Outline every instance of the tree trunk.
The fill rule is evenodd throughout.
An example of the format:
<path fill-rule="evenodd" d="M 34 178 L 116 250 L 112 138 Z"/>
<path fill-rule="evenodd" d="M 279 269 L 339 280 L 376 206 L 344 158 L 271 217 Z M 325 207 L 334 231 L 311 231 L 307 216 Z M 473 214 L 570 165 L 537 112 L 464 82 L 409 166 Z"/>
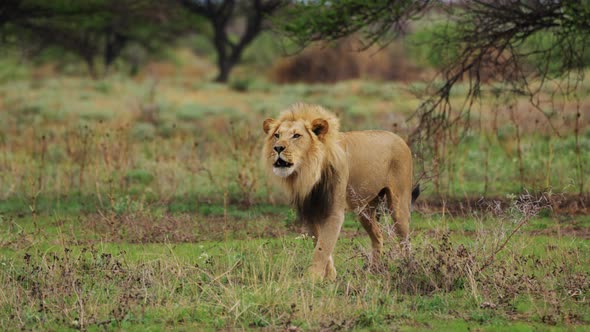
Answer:
<path fill-rule="evenodd" d="M 120 56 L 128 41 L 128 38 L 119 33 L 110 31 L 112 29 L 108 29 L 105 33 L 105 46 L 103 58 L 104 62 L 104 76 L 108 76 L 107 75 L 111 66 L 118 57 Z"/>
<path fill-rule="evenodd" d="M 229 59 L 224 59 L 220 57 L 218 61 L 218 68 L 219 72 L 214 81 L 220 83 L 227 83 L 229 78 L 230 73 L 233 68 L 235 64 L 235 62 L 233 62 Z"/>
<path fill-rule="evenodd" d="M 98 74 L 95 65 L 94 60 L 92 56 L 87 55 L 83 57 L 85 62 L 87 66 L 87 69 L 90 75 L 93 80 L 98 80 Z"/>
<path fill-rule="evenodd" d="M 226 83 L 233 68 L 239 61 L 243 51 L 261 31 L 262 27 L 262 21 L 264 16 L 270 14 L 287 2 L 282 0 L 259 0 L 243 1 L 243 5 L 249 3 L 249 6 L 240 6 L 236 7 L 239 1 L 234 0 L 214 1 L 210 0 L 204 1 L 184 0 L 180 0 L 183 6 L 195 13 L 204 17 L 209 20 L 213 27 L 214 31 L 213 43 L 216 49 L 218 57 L 217 63 L 219 72 L 215 80 L 217 82 Z M 232 18 L 242 16 L 246 19 L 246 26 L 244 34 L 240 36 L 238 41 L 234 43 L 227 34 L 226 29 Z M 235 12 L 236 8 L 246 10 L 239 13 Z"/>

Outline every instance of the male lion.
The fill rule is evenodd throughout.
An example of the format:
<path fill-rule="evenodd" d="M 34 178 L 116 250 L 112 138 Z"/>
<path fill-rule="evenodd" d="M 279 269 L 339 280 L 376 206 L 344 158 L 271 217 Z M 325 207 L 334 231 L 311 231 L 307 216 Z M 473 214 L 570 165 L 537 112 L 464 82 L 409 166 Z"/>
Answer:
<path fill-rule="evenodd" d="M 281 113 L 278 120 L 266 119 L 263 124 L 264 131 L 267 135 L 263 149 L 263 161 L 266 169 L 278 179 L 289 194 L 300 220 L 307 225 L 316 242 L 310 272 L 314 279 L 334 279 L 336 275 L 332 254 L 344 220 L 344 212 L 346 208 L 352 209 L 359 214 L 362 225 L 371 238 L 373 262 L 379 257 L 383 246 L 383 237 L 378 222 L 380 210 L 378 205 L 383 200 L 395 224 L 396 232 L 404 242 L 408 239 L 411 204 L 419 194 L 419 187 L 412 191 L 412 155 L 406 143 L 398 135 L 385 131 L 362 131 L 340 132 L 338 118 L 320 106 L 298 103 Z"/>

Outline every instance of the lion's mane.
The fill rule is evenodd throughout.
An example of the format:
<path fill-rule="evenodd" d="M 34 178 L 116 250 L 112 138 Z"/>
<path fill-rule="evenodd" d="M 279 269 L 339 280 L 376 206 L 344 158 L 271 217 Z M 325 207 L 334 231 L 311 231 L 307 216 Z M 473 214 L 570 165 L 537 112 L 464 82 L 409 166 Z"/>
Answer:
<path fill-rule="evenodd" d="M 275 123 L 275 128 L 285 121 L 303 121 L 308 134 L 312 139 L 312 148 L 300 158 L 301 165 L 295 175 L 278 180 L 289 194 L 292 201 L 296 207 L 299 215 L 305 215 L 308 222 L 317 222 L 324 219 L 330 213 L 330 209 L 333 205 L 334 187 L 338 181 L 341 181 L 340 173 L 345 167 L 345 153 L 340 143 L 341 137 L 339 120 L 334 114 L 317 105 L 311 105 L 303 103 L 297 103 L 280 113 Z M 263 151 L 263 158 L 266 171 L 272 174 L 272 163 L 267 160 L 272 154 L 273 138 L 271 129 L 265 140 Z M 328 125 L 327 131 L 321 137 L 315 136 L 313 124 L 319 119 L 324 120 Z"/>

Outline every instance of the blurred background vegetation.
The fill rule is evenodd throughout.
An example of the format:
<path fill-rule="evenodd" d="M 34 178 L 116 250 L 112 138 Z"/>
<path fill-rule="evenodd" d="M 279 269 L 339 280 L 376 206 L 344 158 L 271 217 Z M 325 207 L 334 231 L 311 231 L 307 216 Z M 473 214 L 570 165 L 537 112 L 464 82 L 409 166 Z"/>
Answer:
<path fill-rule="evenodd" d="M 248 207 L 260 203 L 285 203 L 259 169 L 260 122 L 298 100 L 322 105 L 340 115 L 345 130 L 378 128 L 395 131 L 409 141 L 416 156 L 416 182 L 424 183 L 424 198 L 502 197 L 508 193 L 555 191 L 587 197 L 590 138 L 590 82 L 584 76 L 590 63 L 585 24 L 588 8 L 559 1 L 549 8 L 527 2 L 514 12 L 546 14 L 528 25 L 513 25 L 512 36 L 493 40 L 508 40 L 504 50 L 497 43 L 479 53 L 466 50 L 483 48 L 468 34 L 477 31 L 477 12 L 470 17 L 472 25 L 461 21 L 477 2 L 404 1 L 394 4 L 388 1 L 291 1 L 269 0 L 241 1 L 208 1 L 98 0 L 76 1 L 4 0 L 0 6 L 0 115 L 0 194 L 6 211 L 50 209 L 64 200 L 74 209 L 135 209 L 144 204 L 162 204 L 172 210 L 198 210 L 209 204 L 235 204 Z"/>

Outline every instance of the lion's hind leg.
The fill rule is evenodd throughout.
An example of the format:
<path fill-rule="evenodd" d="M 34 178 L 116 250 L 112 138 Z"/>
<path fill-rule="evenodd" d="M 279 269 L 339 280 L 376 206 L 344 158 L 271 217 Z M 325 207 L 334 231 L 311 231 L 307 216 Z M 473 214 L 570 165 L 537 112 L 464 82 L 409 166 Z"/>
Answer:
<path fill-rule="evenodd" d="M 402 244 L 409 244 L 409 233 L 410 211 L 410 204 L 411 196 L 405 197 L 404 195 L 394 194 L 391 190 L 387 189 L 386 191 L 386 199 L 388 210 L 393 220 L 395 232 L 395 234 L 399 237 Z"/>
<path fill-rule="evenodd" d="M 385 195 L 380 194 L 367 204 L 367 205 L 359 214 L 359 219 L 361 224 L 370 237 L 372 246 L 371 267 L 377 264 L 382 253 L 383 249 L 383 234 L 379 222 L 380 217 L 382 213 L 382 202 Z"/>

